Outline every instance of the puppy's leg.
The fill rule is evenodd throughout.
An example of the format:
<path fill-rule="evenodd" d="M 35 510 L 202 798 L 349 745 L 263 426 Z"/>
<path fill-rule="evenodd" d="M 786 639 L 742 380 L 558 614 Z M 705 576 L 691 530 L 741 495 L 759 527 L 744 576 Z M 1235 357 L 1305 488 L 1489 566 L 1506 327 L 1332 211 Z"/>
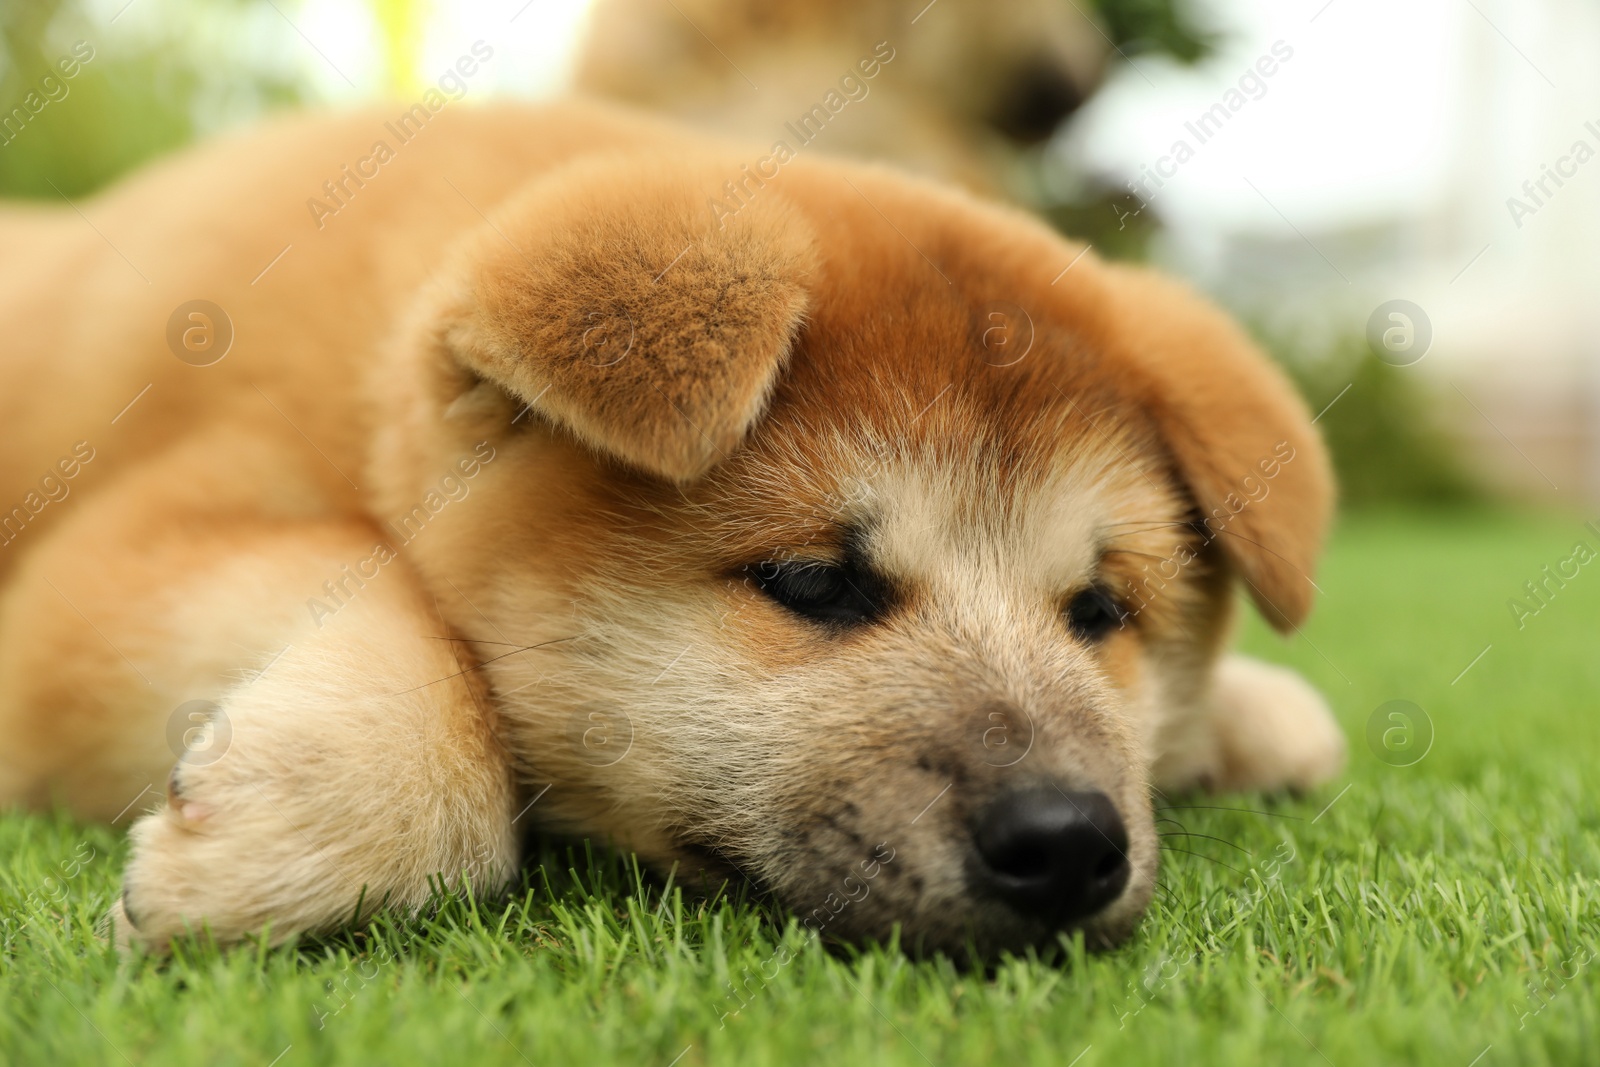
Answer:
<path fill-rule="evenodd" d="M 114 911 L 120 934 L 159 947 L 186 929 L 206 927 L 223 942 L 269 927 L 274 938 L 334 927 L 384 903 L 414 905 L 427 900 L 433 875 L 494 890 L 515 870 L 511 776 L 474 678 L 402 559 L 372 564 L 377 533 L 362 523 L 173 513 L 180 500 L 151 501 L 161 486 L 147 482 L 91 500 L 30 559 L 0 607 L 0 779 L 13 800 L 63 801 L 81 813 L 112 819 L 144 783 L 169 802 L 134 826 L 122 904 Z M 345 566 L 366 570 L 359 582 L 346 578 Z"/>
<path fill-rule="evenodd" d="M 1308 790 L 1336 776 L 1344 766 L 1347 741 L 1322 696 L 1294 671 L 1235 653 L 1218 661 L 1207 697 L 1190 720 L 1177 724 L 1154 771 L 1157 785 L 1166 790 L 1205 788 L 1223 791 L 1254 790 Z"/>
<path fill-rule="evenodd" d="M 383 904 L 416 906 L 428 899 L 432 877 L 495 891 L 507 880 L 515 865 L 510 776 L 483 709 L 447 638 L 399 573 L 371 581 L 315 634 L 303 633 L 262 675 L 223 694 L 202 753 L 179 759 L 169 779 L 167 807 L 137 822 L 122 900 L 135 937 L 157 947 L 189 926 L 228 941 L 270 926 L 275 939 L 299 931 L 325 931 Z"/>

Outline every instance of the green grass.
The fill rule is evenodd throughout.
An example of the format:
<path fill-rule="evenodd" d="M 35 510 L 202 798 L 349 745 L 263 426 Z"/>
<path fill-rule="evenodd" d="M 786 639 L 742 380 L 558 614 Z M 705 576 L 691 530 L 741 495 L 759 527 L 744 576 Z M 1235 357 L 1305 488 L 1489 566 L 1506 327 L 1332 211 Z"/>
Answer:
<path fill-rule="evenodd" d="M 1214 802 L 1271 812 L 1174 811 L 1188 829 L 1236 844 L 1189 838 L 1195 854 L 1166 857 L 1162 893 L 1134 940 L 1115 952 L 1089 956 L 1070 944 L 1056 962 L 1012 958 L 987 977 L 880 948 L 829 955 L 791 922 L 737 899 L 702 903 L 638 879 L 625 861 L 549 853 L 508 905 L 453 901 L 429 921 L 383 921 L 370 931 L 293 949 L 216 951 L 191 945 L 172 961 L 120 960 L 93 939 L 94 920 L 114 895 L 124 847 L 118 832 L 42 816 L 0 816 L 0 1063 L 278 1064 L 439 1062 L 480 1064 L 671 1063 L 1057 1064 L 1194 1063 L 1473 1064 L 1600 1063 L 1600 923 L 1600 810 L 1586 785 L 1600 765 L 1600 562 L 1586 568 L 1519 632 L 1505 601 L 1585 535 L 1578 519 L 1366 517 L 1346 523 L 1320 581 L 1327 593 L 1305 638 L 1283 644 L 1252 626 L 1247 646 L 1301 668 L 1329 693 L 1353 741 L 1347 779 L 1300 801 L 1233 798 Z M 1365 741 L 1368 718 L 1389 699 L 1413 700 L 1433 723 L 1433 746 L 1411 767 L 1381 761 Z M 749 981 L 743 1007 L 728 987 L 748 970 L 772 976 Z"/>

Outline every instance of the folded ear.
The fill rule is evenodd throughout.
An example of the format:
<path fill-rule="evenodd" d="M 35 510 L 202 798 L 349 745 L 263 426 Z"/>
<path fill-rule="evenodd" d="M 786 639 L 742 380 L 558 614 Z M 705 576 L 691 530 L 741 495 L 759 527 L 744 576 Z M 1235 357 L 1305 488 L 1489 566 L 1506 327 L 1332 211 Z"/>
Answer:
<path fill-rule="evenodd" d="M 1300 624 L 1309 614 L 1317 589 L 1312 580 L 1333 510 L 1335 491 L 1328 455 L 1305 406 L 1287 379 L 1230 319 L 1178 283 L 1136 268 L 1108 266 L 1109 288 L 1124 358 L 1141 404 L 1153 414 L 1166 443 L 1199 508 L 1209 537 L 1214 538 L 1269 623 L 1282 632 Z"/>
<path fill-rule="evenodd" d="M 775 188 L 761 188 L 736 214 L 710 206 L 723 203 L 723 185 L 740 170 L 718 160 L 664 165 L 659 158 L 611 157 L 580 162 L 541 180 L 497 211 L 489 226 L 469 242 L 448 285 L 454 290 L 435 333 L 459 364 L 503 389 L 599 450 L 677 483 L 693 481 L 737 447 L 762 412 L 802 322 L 816 259 L 809 228 Z"/>

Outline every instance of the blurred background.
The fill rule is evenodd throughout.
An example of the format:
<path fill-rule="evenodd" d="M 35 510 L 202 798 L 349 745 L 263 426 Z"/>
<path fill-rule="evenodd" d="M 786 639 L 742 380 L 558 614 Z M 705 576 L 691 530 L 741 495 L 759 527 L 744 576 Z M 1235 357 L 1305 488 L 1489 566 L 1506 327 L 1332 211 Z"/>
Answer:
<path fill-rule="evenodd" d="M 1024 204 L 1110 257 L 1146 259 L 1186 277 L 1239 314 L 1298 380 L 1335 450 L 1349 508 L 1396 504 L 1474 508 L 1520 502 L 1584 509 L 1600 498 L 1600 46 L 1600 5 L 1586 0 L 1014 0 L 986 5 L 973 0 L 459 0 L 0 0 L 0 195 L 78 201 L 151 157 L 275 111 L 386 98 L 413 103 L 477 40 L 494 49 L 465 96 L 550 98 L 580 87 L 769 142 L 828 93 L 882 39 L 895 55 L 817 139 L 817 150 L 887 158 Z"/>

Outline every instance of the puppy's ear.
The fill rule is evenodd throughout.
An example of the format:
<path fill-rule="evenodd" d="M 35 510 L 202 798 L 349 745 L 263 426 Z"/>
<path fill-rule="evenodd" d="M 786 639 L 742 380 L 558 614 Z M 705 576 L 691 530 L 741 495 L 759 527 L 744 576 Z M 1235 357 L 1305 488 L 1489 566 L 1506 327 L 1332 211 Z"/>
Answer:
<path fill-rule="evenodd" d="M 727 210 L 723 186 L 740 168 L 715 160 L 664 165 L 659 158 L 612 157 L 581 162 L 543 179 L 505 205 L 464 250 L 448 283 L 452 293 L 434 333 L 456 362 L 563 426 L 592 447 L 659 476 L 681 483 L 692 482 L 736 448 L 762 413 L 802 322 L 816 257 L 809 228 L 775 188 L 761 188 L 734 214 Z"/>
<path fill-rule="evenodd" d="M 1328 455 L 1305 406 L 1286 378 L 1231 320 L 1177 282 L 1134 268 L 1108 266 L 1110 298 L 1115 307 L 1116 336 L 1142 405 L 1154 415 L 1166 443 L 1201 512 L 1209 537 L 1214 537 L 1264 617 L 1281 632 L 1299 625 L 1310 612 L 1316 590 L 1312 580 L 1334 506 L 1335 489 Z"/>

